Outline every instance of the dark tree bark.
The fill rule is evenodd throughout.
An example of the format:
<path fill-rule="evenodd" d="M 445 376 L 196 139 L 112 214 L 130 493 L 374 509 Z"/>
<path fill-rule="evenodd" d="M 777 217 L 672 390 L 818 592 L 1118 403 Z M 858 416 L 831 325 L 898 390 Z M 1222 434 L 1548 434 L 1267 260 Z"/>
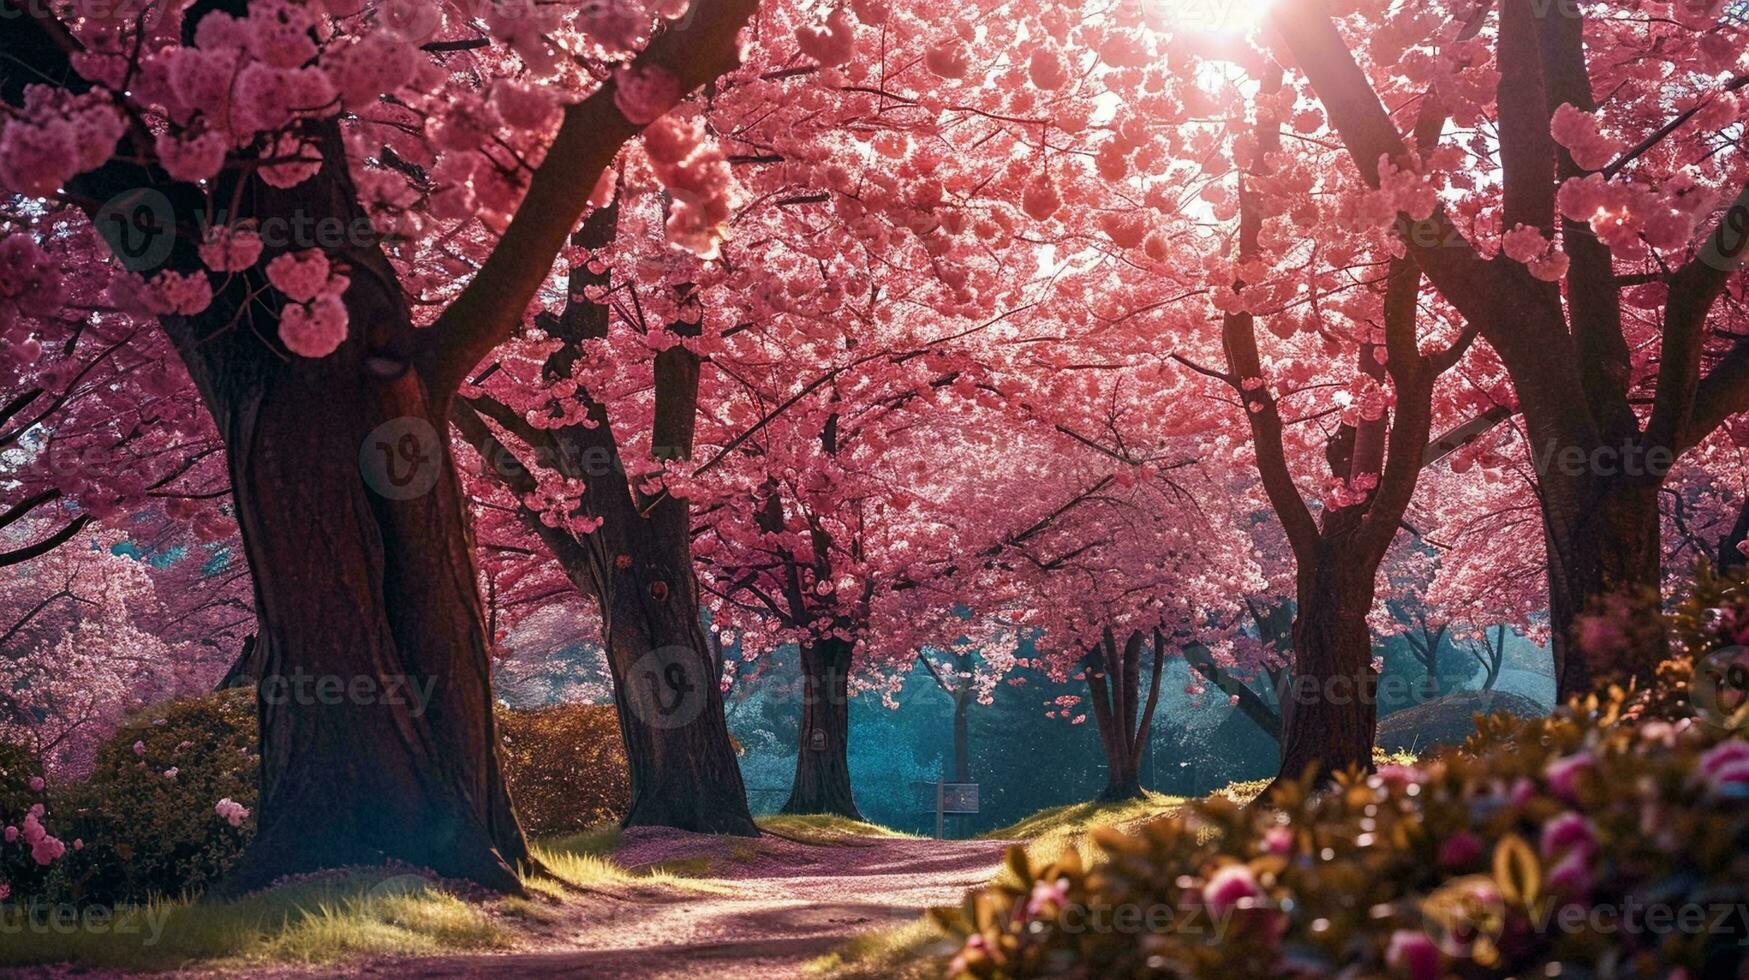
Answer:
<path fill-rule="evenodd" d="M 489 695 L 489 647 L 465 522 L 464 496 L 442 440 L 433 437 L 425 445 L 437 481 L 429 493 L 403 501 L 378 497 L 359 479 L 356 449 L 378 423 L 406 416 L 434 423 L 414 377 L 379 389 L 409 397 L 409 403 L 348 398 L 327 384 L 282 386 L 226 420 L 244 425 L 226 432 L 239 519 L 255 580 L 261 632 L 260 686 L 261 794 L 258 833 L 229 884 L 234 891 L 255 888 L 293 871 L 396 859 L 509 891 L 519 887 L 512 869 L 527 863 L 527 853 L 501 777 Z M 345 454 L 332 452 L 331 432 L 308 423 L 314 417 L 349 420 Z M 338 699 L 322 686 L 336 682 L 348 688 Z"/>
<path fill-rule="evenodd" d="M 961 690 L 954 695 L 953 730 L 953 777 L 955 782 L 968 783 L 972 781 L 972 773 L 970 761 L 969 732 L 969 709 L 974 700 L 970 690 Z"/>
<path fill-rule="evenodd" d="M 1485 679 L 1481 691 L 1491 691 L 1495 686 L 1504 663 L 1506 636 L 1506 626 L 1497 624 L 1491 640 L 1485 628 L 1482 632 L 1479 648 L 1473 641 L 1468 649 L 1485 671 Z"/>
<path fill-rule="evenodd" d="M 971 653 L 949 653 L 950 661 L 953 666 L 952 680 L 939 669 L 926 653 L 919 651 L 918 659 L 944 694 L 949 698 L 953 708 L 952 724 L 953 738 L 953 781 L 969 783 L 972 779 L 970 760 L 969 715 L 971 705 L 976 702 L 976 693 L 972 678 Z"/>
<path fill-rule="evenodd" d="M 1378 562 L 1358 551 L 1359 515 L 1349 508 L 1327 517 L 1313 562 L 1301 564 L 1297 615 L 1293 626 L 1295 670 L 1286 698 L 1282 701 L 1283 745 L 1281 779 L 1296 779 L 1310 769 L 1322 776 L 1351 768 L 1370 769 L 1376 734 L 1376 674 L 1373 670 L 1371 632 L 1365 619 L 1372 605 Z"/>
<path fill-rule="evenodd" d="M 253 686 L 257 684 L 261 674 L 261 650 L 257 634 L 251 633 L 245 637 L 238 655 L 224 677 L 214 687 L 214 692 Z"/>
<path fill-rule="evenodd" d="M 486 470 L 523 498 L 537 488 L 537 480 L 487 421 L 521 442 L 524 450 L 586 484 L 578 513 L 599 518 L 602 526 L 584 537 L 547 525 L 538 512 L 519 502 L 519 520 L 543 542 L 578 590 L 594 601 L 602 617 L 606 657 L 630 773 L 632 800 L 624 826 L 665 826 L 698 832 L 757 836 L 726 723 L 719 684 L 721 666 L 702 629 L 698 582 L 692 560 L 689 503 L 664 492 L 648 495 L 631 485 L 607 407 L 580 390 L 588 411 L 585 421 L 555 429 L 534 428 L 507 406 L 482 394 L 451 413 L 460 434 L 485 458 Z M 692 454 L 701 364 L 696 354 L 678 345 L 658 355 L 654 370 L 656 406 L 650 439 L 659 458 L 685 458 Z M 548 378 L 569 377 L 587 342 L 605 337 L 612 323 L 608 308 L 585 298 L 592 287 L 605 287 L 611 274 L 577 266 L 570 274 L 570 300 L 560 315 L 546 318 L 541 327 L 562 342 L 543 367 Z M 594 250 L 610 246 L 617 232 L 617 203 L 594 211 L 575 236 L 576 244 Z M 675 333 L 697 334 L 698 325 L 674 324 Z"/>
<path fill-rule="evenodd" d="M 597 530 L 581 539 L 544 523 L 539 515 L 523 506 L 521 521 L 544 542 L 578 590 L 594 600 L 602 616 L 606 656 L 631 777 L 632 803 L 622 823 L 626 826 L 666 826 L 699 832 L 757 835 L 725 720 L 720 688 L 721 665 L 704 634 L 683 499 L 669 497 L 639 506 L 618 462 L 618 447 L 604 405 L 592 403 L 588 417 L 594 426 L 577 425 L 551 431 L 520 427 L 515 413 L 481 396 L 451 416 L 464 438 L 480 450 L 488 470 L 522 495 L 536 488 L 536 479 L 487 425 L 483 411 L 538 450 L 545 449 L 560 461 L 600 460 L 600 473 L 591 467 L 582 509 L 604 521 Z"/>
<path fill-rule="evenodd" d="M 803 700 L 800 743 L 792 792 L 782 811 L 788 814 L 832 814 L 861 820 L 854 799 L 848 764 L 849 717 L 848 680 L 853 644 L 832 636 L 803 647 L 800 652 L 803 681 Z"/>
<path fill-rule="evenodd" d="M 379 246 L 353 241 L 328 251 L 348 269 L 349 337 L 334 354 L 316 360 L 286 354 L 277 342 L 279 300 L 259 267 L 228 278 L 202 315 L 162 319 L 223 438 L 259 616 L 260 797 L 257 834 L 224 888 L 239 893 L 303 871 L 395 859 L 504 890 L 520 889 L 516 872 L 529 858 L 500 773 L 489 689 L 489 647 L 460 482 L 443 433 L 458 383 L 492 347 L 509 336 L 578 217 L 597 176 L 637 128 L 617 111 L 611 82 L 570 108 L 545 162 L 531 177 L 527 197 L 482 271 L 434 326 L 415 331 L 396 272 Z M 228 170 L 215 181 L 213 197 L 236 204 L 232 220 L 334 221 L 337 227 L 369 227 L 352 181 L 337 120 L 305 124 L 323 160 L 316 175 L 287 190 L 266 185 L 249 166 Z M 110 162 L 69 182 L 69 197 L 94 216 L 106 203 L 162 193 L 171 210 L 170 254 L 149 269 L 205 275 L 196 247 L 208 197 L 201 189 L 169 180 L 130 134 Z M 0 96 L 17 108 L 28 84 L 56 84 L 76 93 L 87 87 L 68 62 L 78 43 L 46 10 L 0 0 Z M 752 11 L 752 0 L 724 0 L 719 14 L 662 35 L 640 57 L 674 71 L 688 92 L 734 63 L 735 35 Z M 184 17 L 185 42 L 206 12 L 245 12 L 247 0 L 200 0 Z"/>
<path fill-rule="evenodd" d="M 1736 569 L 1749 568 L 1749 552 L 1745 552 L 1742 547 L 1745 541 L 1749 541 L 1749 499 L 1745 499 L 1736 521 L 1731 529 L 1720 542 L 1717 563 L 1721 571 L 1730 571 Z"/>
<path fill-rule="evenodd" d="M 1556 474 L 1542 476 L 1541 510 L 1544 516 L 1552 637 L 1558 700 L 1564 700 L 1610 680 L 1637 680 L 1644 684 L 1653 678 L 1663 650 L 1631 650 L 1610 663 L 1600 664 L 1573 643 L 1573 625 L 1603 597 L 1620 592 L 1656 592 L 1660 585 L 1661 553 L 1661 517 L 1657 502 L 1662 473 L 1656 481 Z M 1577 485 L 1557 487 L 1557 483 Z"/>
<path fill-rule="evenodd" d="M 1424 612 L 1416 612 L 1416 628 L 1405 632 L 1404 636 L 1416 659 L 1426 673 L 1427 687 L 1416 693 L 1416 701 L 1422 701 L 1439 696 L 1444 693 L 1440 685 L 1440 670 L 1441 660 L 1450 626 L 1447 622 L 1436 625 L 1429 624 Z"/>
<path fill-rule="evenodd" d="M 1707 337 L 1706 321 L 1733 271 L 1742 265 L 1741 245 L 1729 226 L 1749 209 L 1748 187 L 1690 261 L 1662 275 L 1670 290 L 1662 318 L 1658 370 L 1650 414 L 1642 426 L 1628 397 L 1630 356 L 1622 329 L 1621 286 L 1610 251 L 1582 224 L 1556 220 L 1555 183 L 1587 173 L 1550 138 L 1550 115 L 1565 102 L 1586 111 L 1596 105 L 1587 68 L 1582 15 L 1539 16 L 1532 0 L 1506 0 L 1499 7 L 1499 124 L 1507 223 L 1562 230 L 1562 245 L 1571 261 L 1565 287 L 1538 281 L 1504 254 L 1485 260 L 1442 208 L 1424 222 L 1402 221 L 1407 250 L 1434 286 L 1496 349 L 1512 380 L 1533 453 L 1541 457 L 1536 487 L 1544 520 L 1557 695 L 1562 700 L 1588 692 L 1606 679 L 1648 679 L 1659 651 L 1641 651 L 1632 663 L 1595 664 L 1572 643 L 1574 623 L 1588 608 L 1613 591 L 1657 589 L 1659 580 L 1657 492 L 1674 462 L 1732 415 L 1749 409 L 1749 340 Z M 1405 142 L 1332 21 L 1327 3 L 1277 4 L 1271 15 L 1366 183 L 1379 186 L 1381 160 L 1407 161 Z M 1677 128 L 1671 125 L 1603 171 L 1610 174 Z M 1467 29 L 1473 34 L 1496 5 L 1477 5 Z M 1423 151 L 1440 134 L 1416 132 Z M 1728 88 L 1749 87 L 1749 78 L 1737 78 Z"/>
<path fill-rule="evenodd" d="M 1141 763 L 1148 745 L 1162 678 L 1165 638 L 1158 630 L 1153 635 L 1152 677 L 1146 703 L 1141 700 L 1141 661 L 1149 642 L 1140 631 L 1130 633 L 1120 648 L 1114 635 L 1108 628 L 1102 640 L 1089 650 L 1083 665 L 1095 719 L 1107 762 L 1107 782 L 1097 799 L 1111 801 L 1140 798 L 1143 793 L 1140 776 Z"/>
<path fill-rule="evenodd" d="M 723 670 L 704 634 L 684 524 L 678 539 L 652 522 L 624 523 L 633 534 L 607 546 L 614 557 L 612 573 L 601 567 L 593 586 L 601 604 L 617 710 L 631 772 L 632 802 L 622 825 L 672 827 L 696 832 L 756 836 L 739 767 L 727 729 L 719 682 Z M 619 554 L 631 557 L 630 568 L 617 569 Z"/>

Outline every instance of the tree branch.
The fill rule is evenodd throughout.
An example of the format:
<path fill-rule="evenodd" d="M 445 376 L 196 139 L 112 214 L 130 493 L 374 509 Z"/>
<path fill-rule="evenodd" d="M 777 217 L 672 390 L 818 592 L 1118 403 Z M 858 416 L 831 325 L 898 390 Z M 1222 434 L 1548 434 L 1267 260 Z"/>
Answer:
<path fill-rule="evenodd" d="M 616 82 L 610 78 L 588 97 L 566 109 L 560 129 L 514 217 L 476 276 L 430 328 L 423 332 L 418 358 L 429 383 L 439 392 L 452 392 L 491 349 L 511 336 L 585 208 L 590 193 L 623 144 L 645 128 L 625 118 L 615 104 Z M 681 93 L 690 93 L 739 65 L 738 34 L 756 9 L 757 0 L 694 0 L 694 12 L 679 25 L 668 25 L 633 62 L 634 68 L 667 70 L 679 79 Z"/>

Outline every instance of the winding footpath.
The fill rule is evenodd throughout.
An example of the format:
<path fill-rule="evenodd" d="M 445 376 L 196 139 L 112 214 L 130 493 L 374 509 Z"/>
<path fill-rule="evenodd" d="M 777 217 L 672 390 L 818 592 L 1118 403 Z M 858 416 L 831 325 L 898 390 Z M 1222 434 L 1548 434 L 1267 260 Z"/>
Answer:
<path fill-rule="evenodd" d="M 862 933 L 912 922 L 929 906 L 959 904 L 967 890 L 987 883 L 996 872 L 1008 843 L 996 841 L 942 841 L 902 838 L 856 838 L 824 847 L 768 836 L 750 843 L 672 832 L 629 831 L 615 859 L 628 866 L 700 858 L 711 861 L 711 878 L 728 886 L 724 895 L 649 890 L 627 895 L 597 895 L 566 904 L 563 918 L 549 927 L 548 947 L 532 951 L 366 962 L 353 969 L 358 974 L 439 978 L 491 977 L 740 978 L 789 978 L 801 976 L 804 965 Z"/>

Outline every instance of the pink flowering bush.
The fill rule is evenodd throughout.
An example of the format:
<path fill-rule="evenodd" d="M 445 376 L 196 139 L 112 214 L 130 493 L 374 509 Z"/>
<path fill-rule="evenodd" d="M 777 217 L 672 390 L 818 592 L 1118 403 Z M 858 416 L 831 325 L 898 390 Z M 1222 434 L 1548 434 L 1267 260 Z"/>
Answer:
<path fill-rule="evenodd" d="M 1658 688 L 1593 695 L 1543 719 L 1485 716 L 1467 745 L 1417 763 L 1346 774 L 1328 792 L 1290 783 L 1251 808 L 1213 797 L 1133 832 L 1100 831 L 1098 856 L 1087 867 L 1073 850 L 1058 864 L 1036 869 L 1018 849 L 1009 858 L 1019 877 L 972 894 L 963 911 L 939 916 L 963 942 L 949 969 L 953 976 L 1323 976 L 1337 973 L 1414 978 L 1554 975 L 1641 977 L 1740 976 L 1749 954 L 1749 732 L 1711 723 L 1687 696 L 1694 659 L 1738 642 L 1738 628 L 1749 625 L 1749 584 L 1703 573 L 1692 592 L 1659 620 L 1667 634 L 1650 640 L 1675 654 L 1660 668 Z M 1648 643 L 1644 618 L 1619 632 L 1626 642 Z"/>
<path fill-rule="evenodd" d="M 7 895 L 17 896 L 39 892 L 50 874 L 51 866 L 68 846 L 48 830 L 58 824 L 47 812 L 48 797 L 40 763 L 27 748 L 0 741 L 0 887 Z"/>
<path fill-rule="evenodd" d="M 197 892 L 220 878 L 238 858 L 254 831 L 248 815 L 257 798 L 256 722 L 253 690 L 238 690 L 157 705 L 134 715 L 98 750 L 90 777 L 66 790 L 57 812 L 66 819 L 67 837 L 78 836 L 85 844 L 78 852 L 69 851 L 52 884 L 58 899 L 107 903 Z M 216 809 L 221 800 L 239 809 Z"/>
<path fill-rule="evenodd" d="M 42 896 L 54 901 L 107 904 L 198 893 L 223 877 L 253 837 L 258 786 L 254 691 L 241 689 L 156 705 L 128 718 L 97 751 L 91 775 L 46 797 L 39 768 L 24 750 L 0 743 L 0 876 L 15 898 Z M 523 711 L 500 708 L 497 713 L 505 769 L 521 822 L 534 837 L 571 834 L 622 815 L 630 802 L 629 774 L 612 705 L 575 704 Z"/>

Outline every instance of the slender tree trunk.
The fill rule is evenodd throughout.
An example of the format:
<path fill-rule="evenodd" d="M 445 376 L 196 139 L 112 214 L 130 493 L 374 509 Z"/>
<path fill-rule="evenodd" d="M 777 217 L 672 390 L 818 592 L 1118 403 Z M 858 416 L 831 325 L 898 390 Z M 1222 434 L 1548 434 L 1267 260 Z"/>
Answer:
<path fill-rule="evenodd" d="M 1745 499 L 1736 522 L 1728 534 L 1721 540 L 1717 564 L 1721 571 L 1749 568 L 1749 555 L 1741 547 L 1745 541 L 1749 541 L 1749 499 Z"/>
<path fill-rule="evenodd" d="M 854 801 L 847 757 L 849 727 L 848 677 L 853 647 L 852 642 L 829 636 L 801 649 L 801 666 L 804 682 L 804 696 L 796 770 L 791 794 L 782 811 L 795 814 L 830 814 L 862 819 Z"/>
<path fill-rule="evenodd" d="M 1141 631 L 1130 633 L 1120 650 L 1111 631 L 1107 630 L 1101 642 L 1090 651 L 1085 667 L 1094 717 L 1106 758 L 1107 782 L 1097 799 L 1108 802 L 1140 798 L 1144 794 L 1140 779 L 1141 760 L 1149 742 L 1153 716 L 1157 705 L 1162 672 L 1165 637 L 1155 631 L 1153 673 L 1146 705 L 1141 701 L 1141 658 L 1147 642 Z"/>
<path fill-rule="evenodd" d="M 969 750 L 969 708 L 972 698 L 969 692 L 962 691 L 954 694 L 953 739 L 953 778 L 955 782 L 967 783 L 972 781 Z"/>

